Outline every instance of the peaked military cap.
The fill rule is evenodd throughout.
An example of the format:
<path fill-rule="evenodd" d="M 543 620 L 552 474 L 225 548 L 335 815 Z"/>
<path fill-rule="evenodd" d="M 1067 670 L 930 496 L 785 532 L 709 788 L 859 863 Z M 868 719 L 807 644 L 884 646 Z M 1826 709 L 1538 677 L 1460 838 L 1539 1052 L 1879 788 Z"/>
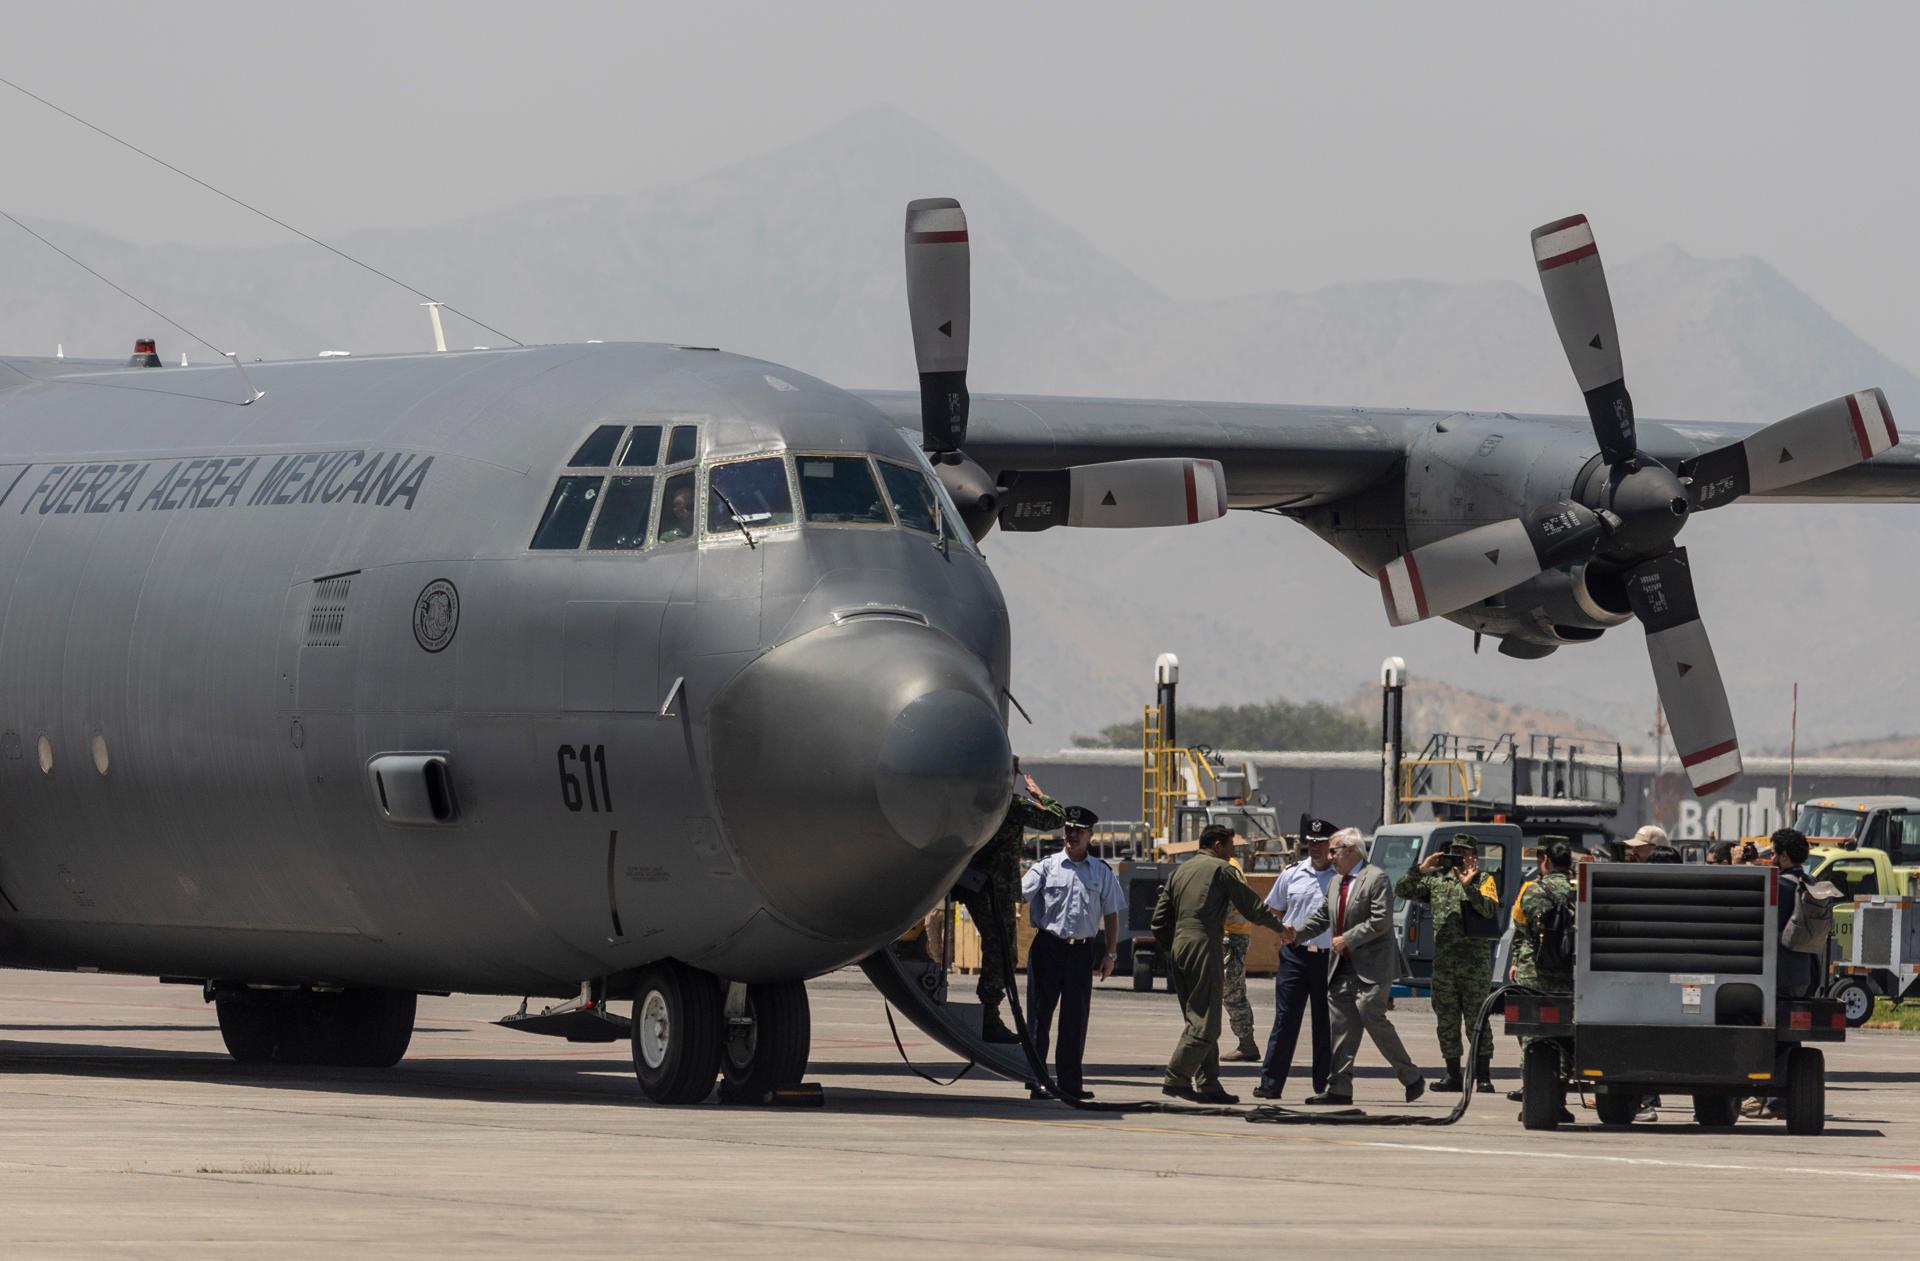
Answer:
<path fill-rule="evenodd" d="M 1338 829 L 1337 825 L 1322 818 L 1302 815 L 1300 825 L 1300 837 L 1303 842 L 1308 842 L 1329 840 Z"/>
<path fill-rule="evenodd" d="M 1092 829 L 1098 822 L 1098 816 L 1091 810 L 1083 806 L 1075 805 L 1064 808 L 1064 822 L 1066 827 Z"/>

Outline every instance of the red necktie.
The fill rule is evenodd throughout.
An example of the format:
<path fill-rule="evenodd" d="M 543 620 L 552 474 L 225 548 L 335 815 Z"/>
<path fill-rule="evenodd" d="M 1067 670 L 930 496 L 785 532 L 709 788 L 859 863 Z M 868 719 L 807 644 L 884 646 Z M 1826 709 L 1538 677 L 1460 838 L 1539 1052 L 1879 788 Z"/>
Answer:
<path fill-rule="evenodd" d="M 1340 889 L 1335 922 L 1336 935 L 1344 933 L 1345 915 L 1351 876 L 1342 876 L 1342 883 Z"/>

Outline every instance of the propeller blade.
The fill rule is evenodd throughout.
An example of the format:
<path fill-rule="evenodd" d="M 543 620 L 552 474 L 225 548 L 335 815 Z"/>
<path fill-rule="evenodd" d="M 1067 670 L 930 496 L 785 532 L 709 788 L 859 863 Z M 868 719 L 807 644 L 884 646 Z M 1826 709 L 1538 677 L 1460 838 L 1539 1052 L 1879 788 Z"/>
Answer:
<path fill-rule="evenodd" d="M 1549 568 L 1590 555 L 1603 530 L 1601 518 L 1589 508 L 1565 500 L 1537 519 L 1514 518 L 1471 529 L 1426 545 L 1392 560 L 1377 575 L 1391 625 L 1400 626 L 1463 609 L 1521 584 Z"/>
<path fill-rule="evenodd" d="M 1590 225 L 1584 215 L 1577 215 L 1539 227 L 1532 232 L 1532 245 L 1547 305 L 1577 382 L 1584 395 L 1598 447 L 1609 465 L 1631 460 L 1638 447 L 1631 399 L 1626 389 L 1615 320 L 1605 274 Z"/>
<path fill-rule="evenodd" d="M 1019 471 L 1001 493 L 999 519 L 1002 529 L 1013 532 L 1033 532 L 1059 526 L 1090 528 L 1138 528 L 1194 524 L 1222 517 L 1228 506 L 1223 466 L 1216 460 L 1164 457 L 1099 463 L 1056 470 Z"/>
<path fill-rule="evenodd" d="M 964 212 L 958 202 L 947 197 L 911 201 L 906 208 L 905 249 L 907 294 L 921 391 L 923 448 L 937 455 L 955 451 L 965 442 L 969 402 L 966 377 L 970 331 L 970 284 L 968 231 Z"/>
<path fill-rule="evenodd" d="M 1659 695 L 1683 766 L 1698 797 L 1724 786 L 1743 771 L 1737 735 L 1720 672 L 1699 613 L 1685 548 L 1677 548 L 1627 571 L 1628 601 L 1645 629 L 1647 648 Z"/>
<path fill-rule="evenodd" d="M 1899 442 L 1899 436 L 1883 393 L 1876 387 L 1827 402 L 1759 430 L 1740 441 L 1679 464 L 1678 475 L 1692 482 L 1687 491 L 1694 510 L 1722 507 L 1749 493 L 1766 493 L 1832 473 L 1876 456 Z"/>

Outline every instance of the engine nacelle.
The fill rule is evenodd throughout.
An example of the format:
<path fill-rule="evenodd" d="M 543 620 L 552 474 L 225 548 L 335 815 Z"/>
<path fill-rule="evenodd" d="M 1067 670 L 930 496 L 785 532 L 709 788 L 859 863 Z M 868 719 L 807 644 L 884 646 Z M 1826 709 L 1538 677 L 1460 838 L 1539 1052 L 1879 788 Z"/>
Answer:
<path fill-rule="evenodd" d="M 1527 638 L 1555 644 L 1588 642 L 1599 637 L 1605 630 L 1631 620 L 1623 585 L 1616 575 L 1590 562 L 1547 571 L 1511 590 L 1500 599 L 1507 619 L 1515 625 L 1515 632 Z"/>
<path fill-rule="evenodd" d="M 1001 489 L 1000 525 L 1012 532 L 1038 531 L 1058 526 L 1089 528 L 1139 528 L 1196 524 L 1223 516 L 1228 506 L 1223 466 L 1216 460 L 1168 457 L 1137 459 L 1076 466 L 1058 470 L 1033 470 L 1004 475 L 1008 483 Z"/>

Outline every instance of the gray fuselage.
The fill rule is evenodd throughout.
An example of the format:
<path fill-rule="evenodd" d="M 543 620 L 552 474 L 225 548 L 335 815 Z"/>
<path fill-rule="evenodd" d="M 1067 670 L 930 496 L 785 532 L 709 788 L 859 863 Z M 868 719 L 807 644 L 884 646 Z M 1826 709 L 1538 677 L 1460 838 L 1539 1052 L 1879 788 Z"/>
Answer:
<path fill-rule="evenodd" d="M 732 355 L 663 346 L 591 345 L 253 366 L 263 398 L 249 406 L 231 368 L 62 371 L 57 381 L 0 383 L 0 589 L 0 963 L 242 981 L 553 994 L 669 956 L 741 981 L 810 976 L 863 955 L 896 935 L 937 899 L 1003 815 L 1011 785 L 1004 717 L 1010 630 L 1001 591 L 970 541 L 947 523 L 912 529 L 900 504 L 873 521 L 832 524 L 805 518 L 798 454 L 860 456 L 926 482 L 915 446 L 868 403 L 796 372 Z M 600 426 L 697 426 L 696 539 L 660 541 L 667 452 L 645 467 L 568 470 L 568 461 Z M 530 547 L 563 475 L 650 500 L 639 547 Z M 791 486 L 795 523 L 740 509 L 754 541 L 708 507 L 708 469 L 745 456 L 777 457 Z M 368 768 L 410 753 L 441 759 L 452 799 L 444 817 L 409 822 Z"/>

